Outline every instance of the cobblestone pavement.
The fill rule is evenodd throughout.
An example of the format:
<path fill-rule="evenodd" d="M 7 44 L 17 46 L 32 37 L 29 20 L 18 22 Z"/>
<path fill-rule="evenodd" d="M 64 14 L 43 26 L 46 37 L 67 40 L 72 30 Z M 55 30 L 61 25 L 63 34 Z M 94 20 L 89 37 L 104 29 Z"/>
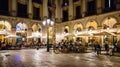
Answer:
<path fill-rule="evenodd" d="M 65 53 L 56 54 L 52 51 L 48 52 L 46 52 L 46 49 L 41 49 L 37 50 L 33 49 L 26 49 L 22 50 L 14 50 L 0 51 L 0 67 L 120 67 L 120 57 L 116 56 L 110 56 L 112 57 L 104 55 L 97 56 L 94 52 L 90 53 L 69 53 L 65 54 Z"/>

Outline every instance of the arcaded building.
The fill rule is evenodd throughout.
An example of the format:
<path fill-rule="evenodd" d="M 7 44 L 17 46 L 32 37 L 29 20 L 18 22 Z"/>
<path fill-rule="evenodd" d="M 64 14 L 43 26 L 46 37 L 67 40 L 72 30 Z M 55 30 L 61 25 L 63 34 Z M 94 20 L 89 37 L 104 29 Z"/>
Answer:
<path fill-rule="evenodd" d="M 46 44 L 47 36 L 48 35 L 49 35 L 49 42 L 52 43 L 62 41 L 60 40 L 64 39 L 68 41 L 80 41 L 84 43 L 89 42 L 97 41 L 102 44 L 105 42 L 114 42 L 112 43 L 119 41 L 120 25 L 120 0 L 0 0 L 0 41 L 5 42 L 12 42 L 14 46 L 15 44 L 15 43 L 23 41 L 26 42 L 34 42 L 32 41 L 41 42 L 45 42 Z M 54 21 L 54 24 L 47 26 L 43 24 L 43 21 L 48 19 Z"/>

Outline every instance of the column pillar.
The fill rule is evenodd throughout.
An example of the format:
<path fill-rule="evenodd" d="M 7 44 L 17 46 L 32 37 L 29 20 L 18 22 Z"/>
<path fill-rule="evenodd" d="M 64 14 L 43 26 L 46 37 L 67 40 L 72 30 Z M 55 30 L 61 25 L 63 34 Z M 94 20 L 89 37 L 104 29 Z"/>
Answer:
<path fill-rule="evenodd" d="M 16 16 L 17 14 L 17 0 L 12 0 L 12 8 L 11 6 L 12 10 L 11 8 L 11 14 L 12 16 Z"/>
<path fill-rule="evenodd" d="M 81 12 L 82 17 L 85 17 L 87 9 L 87 0 L 82 0 L 81 7 L 82 7 Z"/>
<path fill-rule="evenodd" d="M 100 36 L 97 38 L 99 43 L 102 45 L 104 44 L 104 36 Z M 103 28 L 101 25 L 100 26 L 99 25 L 97 29 L 99 33 L 100 33 Z"/>
<path fill-rule="evenodd" d="M 29 18 L 33 18 L 33 11 L 32 0 L 28 0 L 28 16 Z"/>
<path fill-rule="evenodd" d="M 12 46 L 14 46 L 16 45 L 16 38 L 12 38 L 12 42 L 11 40 Z M 11 32 L 12 34 L 16 35 L 16 31 L 15 27 L 12 27 Z"/>
<path fill-rule="evenodd" d="M 119 28 L 120 30 L 120 24 L 117 25 L 118 33 L 120 33 Z M 120 41 L 120 36 L 117 36 L 118 41 Z"/>
<path fill-rule="evenodd" d="M 73 0 L 69 0 L 69 20 L 72 20 L 73 18 Z"/>
<path fill-rule="evenodd" d="M 61 6 L 60 8 L 60 20 L 62 23 L 63 15 L 63 10 Z M 63 1 L 64 0 L 60 0 L 60 5 L 62 5 Z"/>
<path fill-rule="evenodd" d="M 27 32 L 27 36 L 31 36 L 32 32 L 32 28 L 28 28 Z M 32 38 L 29 39 L 28 37 L 27 42 L 32 42 Z"/>
<path fill-rule="evenodd" d="M 120 1 L 118 0 L 116 0 L 116 9 L 119 10 L 120 10 Z"/>
<path fill-rule="evenodd" d="M 105 7 L 105 0 L 101 0 L 101 8 L 104 9 Z"/>
<path fill-rule="evenodd" d="M 55 14 L 55 18 L 57 19 L 54 19 L 58 22 L 60 22 L 61 14 L 61 7 L 60 0 L 55 0 L 56 7 Z"/>
<path fill-rule="evenodd" d="M 98 26 L 98 30 L 100 30 L 104 28 L 102 26 Z"/>
<path fill-rule="evenodd" d="M 43 0 L 43 18 L 48 18 L 48 4 L 47 6 L 48 0 Z"/>
<path fill-rule="evenodd" d="M 43 19 L 43 5 L 40 5 L 40 18 Z"/>
<path fill-rule="evenodd" d="M 73 4 L 73 19 L 75 19 L 76 15 L 76 6 L 77 5 Z"/>
<path fill-rule="evenodd" d="M 101 0 L 97 0 L 96 2 L 97 8 L 96 6 L 97 11 L 97 15 L 98 14 L 102 13 L 102 1 Z"/>

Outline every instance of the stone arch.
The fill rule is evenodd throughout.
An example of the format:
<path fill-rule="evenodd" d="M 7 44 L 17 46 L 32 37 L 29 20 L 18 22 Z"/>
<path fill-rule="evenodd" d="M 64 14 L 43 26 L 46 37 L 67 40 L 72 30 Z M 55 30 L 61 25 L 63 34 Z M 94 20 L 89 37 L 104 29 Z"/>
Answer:
<path fill-rule="evenodd" d="M 26 23 L 22 22 L 18 22 L 20 23 L 17 23 L 16 27 L 16 31 L 27 31 L 28 27 Z"/>
<path fill-rule="evenodd" d="M 40 25 L 36 23 L 37 24 L 33 24 L 32 29 L 33 32 L 37 32 L 37 31 L 41 32 L 42 30 Z"/>
<path fill-rule="evenodd" d="M 92 21 L 88 21 L 86 25 L 86 29 L 89 30 L 90 28 L 94 30 L 96 30 L 98 26 L 97 22 L 94 20 L 90 20 Z"/>
<path fill-rule="evenodd" d="M 27 24 L 23 22 L 19 22 L 18 24 L 17 22 L 16 29 L 16 35 L 20 36 L 22 38 L 16 38 L 16 42 L 27 41 L 27 32 L 28 28 Z"/>
<path fill-rule="evenodd" d="M 113 28 L 116 23 L 117 23 L 117 19 L 113 17 L 106 17 L 102 22 L 102 26 L 104 30 L 106 27 Z"/>
<path fill-rule="evenodd" d="M 11 25 L 8 21 L 4 20 L 1 20 L 0 22 L 0 26 L 1 28 L 0 29 L 4 29 L 5 28 L 7 30 L 11 31 L 12 26 Z"/>
<path fill-rule="evenodd" d="M 64 28 L 64 33 L 69 33 L 69 26 L 66 25 Z"/>
<path fill-rule="evenodd" d="M 80 23 L 76 23 L 73 28 L 74 28 L 74 32 L 79 32 L 83 30 L 83 25 Z"/>
<path fill-rule="evenodd" d="M 120 23 L 115 23 L 113 26 L 113 28 L 117 28 L 117 25 L 120 25 Z"/>

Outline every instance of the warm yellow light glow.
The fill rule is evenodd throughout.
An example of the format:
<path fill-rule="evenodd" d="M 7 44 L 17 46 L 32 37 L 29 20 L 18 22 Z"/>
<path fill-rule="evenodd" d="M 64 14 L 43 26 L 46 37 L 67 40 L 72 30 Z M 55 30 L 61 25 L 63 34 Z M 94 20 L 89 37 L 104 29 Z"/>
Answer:
<path fill-rule="evenodd" d="M 81 24 L 76 24 L 74 25 L 74 29 L 75 31 L 78 27 L 79 28 L 83 29 L 83 25 Z"/>
<path fill-rule="evenodd" d="M 106 25 L 110 27 L 108 28 L 113 28 L 113 27 L 117 22 L 117 20 L 116 19 L 111 17 L 108 19 L 108 16 L 103 22 L 102 26 Z"/>
<path fill-rule="evenodd" d="M 96 21 L 91 21 L 87 23 L 86 27 L 89 28 L 90 26 L 94 27 L 95 31 L 97 29 L 97 25 L 98 26 Z"/>
<path fill-rule="evenodd" d="M 41 29 L 41 26 L 39 24 L 35 24 L 32 26 L 33 32 L 39 31 L 37 30 Z"/>
<path fill-rule="evenodd" d="M 49 19 L 47 19 L 47 24 L 49 25 L 51 20 Z"/>
<path fill-rule="evenodd" d="M 9 22 L 7 21 L 0 21 L 0 25 L 5 25 L 6 29 L 7 30 L 11 30 L 11 26 Z"/>
<path fill-rule="evenodd" d="M 49 36 L 52 36 L 53 34 L 53 27 L 49 27 Z"/>

